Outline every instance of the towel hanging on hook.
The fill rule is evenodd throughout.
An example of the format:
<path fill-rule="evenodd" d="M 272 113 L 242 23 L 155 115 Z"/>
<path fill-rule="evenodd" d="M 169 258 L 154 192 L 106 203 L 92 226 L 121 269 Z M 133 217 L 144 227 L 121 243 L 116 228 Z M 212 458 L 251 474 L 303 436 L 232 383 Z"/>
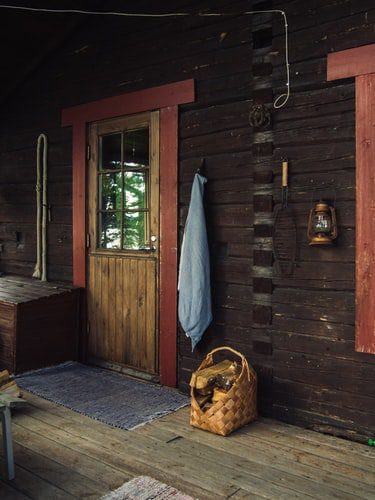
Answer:
<path fill-rule="evenodd" d="M 179 292 L 178 315 L 181 326 L 191 341 L 193 350 L 212 320 L 210 280 L 210 261 L 206 225 L 203 202 L 204 184 L 208 181 L 201 173 L 204 166 L 203 160 L 194 177 L 189 208 L 184 233 L 181 250 L 178 287 Z"/>

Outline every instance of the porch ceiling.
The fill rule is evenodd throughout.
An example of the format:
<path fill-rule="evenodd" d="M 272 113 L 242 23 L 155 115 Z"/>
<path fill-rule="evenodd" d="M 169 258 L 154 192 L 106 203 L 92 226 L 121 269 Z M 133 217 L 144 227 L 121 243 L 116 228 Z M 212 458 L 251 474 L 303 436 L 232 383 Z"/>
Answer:
<path fill-rule="evenodd" d="M 148 22 L 143 18 L 117 18 L 110 16 L 100 17 L 74 13 L 51 13 L 0 8 L 0 54 L 1 60 L 0 83 L 0 103 L 5 101 L 10 97 L 15 97 L 23 82 L 39 69 L 48 58 L 52 57 L 70 36 L 85 24 L 99 22 L 102 18 L 114 25 L 116 30 L 116 21 L 123 29 L 125 23 L 134 27 L 134 23 Z M 177 9 L 173 2 L 165 1 L 152 3 L 148 0 L 140 0 L 136 2 L 129 0 L 64 0 L 52 2 L 48 0 L 8 0 L 0 3 L 11 7 L 25 7 L 39 9 L 54 9 L 113 12 L 137 12 L 150 13 L 173 12 Z M 187 0 L 179 0 L 177 11 L 191 9 L 191 2 Z"/>
<path fill-rule="evenodd" d="M 76 14 L 58 14 L 17 10 L 0 8 L 0 54 L 1 60 L 0 83 L 0 102 L 3 102 L 11 96 L 13 97 L 24 81 L 32 75 L 48 57 L 50 57 L 67 38 L 84 23 L 88 23 L 92 17 Z M 89 10 L 119 10 L 125 11 L 134 8 L 134 4 L 127 0 L 119 2 L 118 0 L 107 1 L 99 0 L 66 0 L 52 3 L 47 0 L 11 0 L 0 3 L 12 6 L 21 6 L 35 8 Z M 137 8 L 142 8 L 137 2 Z"/>

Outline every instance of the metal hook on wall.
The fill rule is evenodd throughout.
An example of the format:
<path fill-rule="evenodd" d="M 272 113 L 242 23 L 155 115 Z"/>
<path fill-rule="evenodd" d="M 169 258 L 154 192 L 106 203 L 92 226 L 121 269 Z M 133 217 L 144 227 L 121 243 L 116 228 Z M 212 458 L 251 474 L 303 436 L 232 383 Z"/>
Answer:
<path fill-rule="evenodd" d="M 198 168 L 196 173 L 200 175 L 205 176 L 206 170 L 206 161 L 204 157 L 203 159 L 202 157 L 200 166 Z"/>

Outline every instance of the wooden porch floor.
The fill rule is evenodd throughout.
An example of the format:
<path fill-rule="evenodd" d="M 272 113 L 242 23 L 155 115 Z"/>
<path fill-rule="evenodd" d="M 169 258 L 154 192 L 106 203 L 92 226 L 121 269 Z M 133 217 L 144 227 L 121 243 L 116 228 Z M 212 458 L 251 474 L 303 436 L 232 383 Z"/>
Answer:
<path fill-rule="evenodd" d="M 309 431 L 268 419 L 262 419 L 225 438 L 191 428 L 188 422 L 188 407 L 130 432 L 114 429 L 27 393 L 28 406 L 15 412 L 13 416 L 13 432 L 16 467 L 16 479 L 10 482 L 0 481 L 0 496 L 1 500 L 31 498 L 36 499 L 97 498 L 137 475 L 148 475 L 167 483 L 198 499 L 243 498 L 293 499 L 298 498 L 375 499 L 375 450 L 369 447 Z"/>

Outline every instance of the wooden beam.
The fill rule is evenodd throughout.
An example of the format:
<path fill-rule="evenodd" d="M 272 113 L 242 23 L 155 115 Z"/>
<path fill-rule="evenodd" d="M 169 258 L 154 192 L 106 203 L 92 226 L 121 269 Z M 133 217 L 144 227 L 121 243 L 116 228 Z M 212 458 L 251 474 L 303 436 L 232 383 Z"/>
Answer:
<path fill-rule="evenodd" d="M 73 107 L 65 108 L 62 112 L 62 125 L 67 126 L 72 125 L 78 121 L 84 120 L 86 123 L 137 113 L 190 102 L 194 101 L 194 79 L 189 79 L 178 82 L 142 90 L 108 98 Z"/>
<path fill-rule="evenodd" d="M 329 81 L 357 76 L 371 73 L 375 73 L 375 44 L 372 44 L 328 54 L 327 60 L 327 80 Z"/>
<path fill-rule="evenodd" d="M 85 200 L 86 188 L 86 124 L 83 122 L 75 122 L 73 129 L 73 150 L 72 154 L 73 162 L 73 189 L 72 198 L 73 220 L 73 284 L 84 288 L 86 285 L 86 208 Z"/>
<path fill-rule="evenodd" d="M 362 352 L 375 353 L 375 249 L 374 245 L 375 229 L 375 74 L 357 76 L 356 81 L 356 196 L 357 200 L 356 207 L 356 350 Z"/>
<path fill-rule="evenodd" d="M 177 329 L 176 308 L 169 306 L 177 304 L 177 180 L 178 114 L 177 105 L 161 109 L 160 118 L 160 208 L 160 292 L 159 296 L 160 310 L 159 326 L 161 331 L 159 347 L 160 380 L 163 385 L 176 386 L 177 370 L 177 348 L 176 335 Z"/>

